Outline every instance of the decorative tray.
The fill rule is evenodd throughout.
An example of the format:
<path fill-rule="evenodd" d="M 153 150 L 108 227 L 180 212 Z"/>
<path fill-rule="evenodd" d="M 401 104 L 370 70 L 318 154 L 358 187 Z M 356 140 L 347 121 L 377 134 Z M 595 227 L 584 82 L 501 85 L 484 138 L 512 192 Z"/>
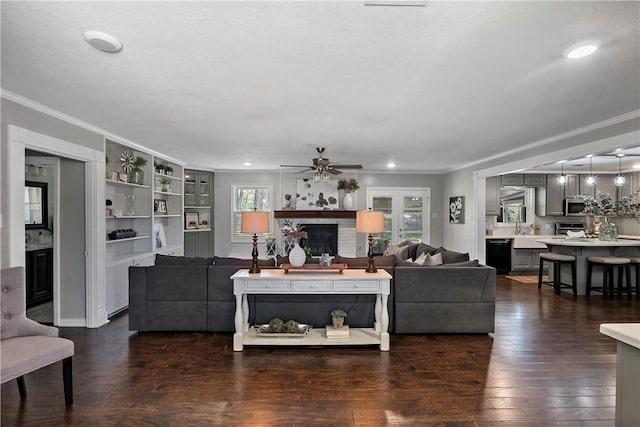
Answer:
<path fill-rule="evenodd" d="M 300 338 L 309 333 L 312 328 L 312 324 L 298 324 L 298 332 L 293 333 L 289 333 L 271 332 L 269 324 L 261 324 L 253 326 L 257 335 L 261 337 L 286 338 Z"/>

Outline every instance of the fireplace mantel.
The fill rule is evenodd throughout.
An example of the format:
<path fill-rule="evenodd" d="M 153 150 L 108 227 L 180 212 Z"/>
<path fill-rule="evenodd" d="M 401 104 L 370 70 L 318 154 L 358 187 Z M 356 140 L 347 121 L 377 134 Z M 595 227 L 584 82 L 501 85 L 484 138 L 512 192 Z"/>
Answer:
<path fill-rule="evenodd" d="M 322 218 L 335 219 L 340 218 L 355 219 L 356 215 L 356 211 L 350 210 L 276 210 L 274 213 L 274 218 Z"/>

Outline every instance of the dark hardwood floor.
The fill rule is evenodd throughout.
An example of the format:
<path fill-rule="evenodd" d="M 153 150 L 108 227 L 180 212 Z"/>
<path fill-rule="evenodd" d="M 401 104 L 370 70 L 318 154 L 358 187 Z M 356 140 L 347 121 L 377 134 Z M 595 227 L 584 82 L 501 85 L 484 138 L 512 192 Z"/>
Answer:
<path fill-rule="evenodd" d="M 522 284 L 500 276 L 498 282 L 495 335 L 470 335 L 391 336 L 391 352 L 380 352 L 376 347 L 346 348 L 247 347 L 241 354 L 232 351 L 230 334 L 182 333 L 129 333 L 126 313 L 100 329 L 61 328 L 61 335 L 73 339 L 77 349 L 73 360 L 75 406 L 65 411 L 60 362 L 26 376 L 28 397 L 21 402 L 15 381 L 2 385 L 1 426 L 25 425 L 34 426 L 101 426 L 106 425 L 151 426 L 229 425 L 264 426 L 400 425 L 425 426 L 614 426 L 616 341 L 598 333 L 601 322 L 640 322 L 640 301 L 621 299 L 604 300 L 599 296 L 573 298 L 569 295 L 556 296 L 548 286 L 539 291 L 535 284 Z"/>

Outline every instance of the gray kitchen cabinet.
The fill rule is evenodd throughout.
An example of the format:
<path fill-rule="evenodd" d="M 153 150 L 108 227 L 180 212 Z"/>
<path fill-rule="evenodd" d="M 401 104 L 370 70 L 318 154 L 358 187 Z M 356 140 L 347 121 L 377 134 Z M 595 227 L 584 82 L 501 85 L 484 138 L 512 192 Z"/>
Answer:
<path fill-rule="evenodd" d="M 544 186 L 546 182 L 546 174 L 529 174 L 513 173 L 511 174 L 506 174 L 501 176 L 501 181 L 502 185 L 509 185 L 540 186 Z"/>
<path fill-rule="evenodd" d="M 212 231 L 185 231 L 184 240 L 184 255 L 191 257 L 209 257 L 213 256 L 213 235 Z"/>
<path fill-rule="evenodd" d="M 518 173 L 513 173 L 509 174 L 505 174 L 501 176 L 501 184 L 504 185 L 524 185 L 524 174 Z"/>
<path fill-rule="evenodd" d="M 537 272 L 539 268 L 540 253 L 546 253 L 547 249 L 512 249 L 512 254 L 511 259 L 512 263 L 511 268 L 512 271 L 527 272 Z"/>
<path fill-rule="evenodd" d="M 551 175 L 547 175 L 546 179 L 547 183 L 546 184 L 545 211 L 544 215 L 550 216 L 563 214 L 563 199 L 573 197 L 579 194 L 579 185 L 580 181 L 578 175 L 567 175 L 567 183 L 564 185 L 557 182 L 560 175 L 556 174 Z M 538 215 L 543 215 L 542 213 L 538 213 Z"/>
<path fill-rule="evenodd" d="M 489 216 L 496 216 L 500 214 L 499 199 L 500 201 L 500 189 L 502 181 L 500 176 L 495 176 L 486 178 L 486 210 L 485 214 Z"/>

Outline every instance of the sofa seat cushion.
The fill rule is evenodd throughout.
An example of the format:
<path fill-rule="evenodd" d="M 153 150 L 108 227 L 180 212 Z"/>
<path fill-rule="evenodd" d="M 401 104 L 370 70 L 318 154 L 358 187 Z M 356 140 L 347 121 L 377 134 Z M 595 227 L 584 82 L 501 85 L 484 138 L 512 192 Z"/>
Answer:
<path fill-rule="evenodd" d="M 1 382 L 3 383 L 31 372 L 71 356 L 74 354 L 74 343 L 70 340 L 64 338 L 52 337 L 38 335 L 32 336 L 16 337 L 2 340 L 0 344 L 0 357 L 2 368 L 1 370 L 2 374 Z"/>

